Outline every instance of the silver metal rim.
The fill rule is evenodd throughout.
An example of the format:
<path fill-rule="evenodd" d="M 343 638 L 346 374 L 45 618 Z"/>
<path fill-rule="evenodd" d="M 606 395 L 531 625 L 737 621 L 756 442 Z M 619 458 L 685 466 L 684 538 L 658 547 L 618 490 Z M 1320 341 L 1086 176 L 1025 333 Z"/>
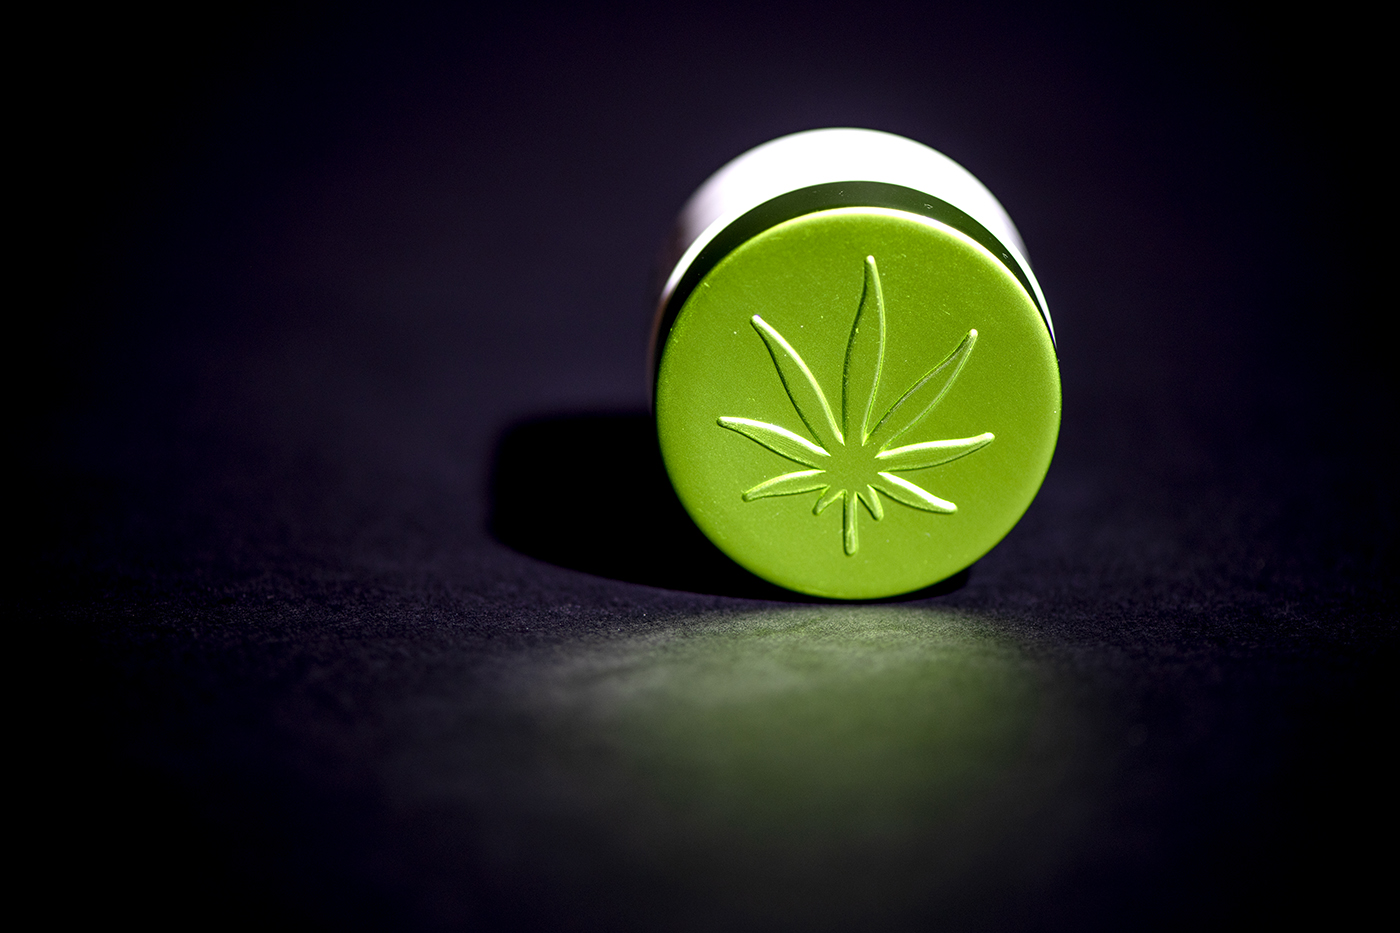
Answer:
<path fill-rule="evenodd" d="M 723 257 L 751 237 L 778 224 L 819 210 L 865 206 L 902 210 L 946 223 L 984 245 L 1022 284 L 1038 308 L 1053 342 L 1054 328 L 1046 301 L 1029 263 L 1021 237 L 1002 205 L 969 171 L 936 150 L 897 135 L 864 129 L 833 128 L 808 131 L 776 139 L 741 155 L 717 171 L 691 196 L 677 218 L 661 266 L 669 271 L 657 297 L 650 352 L 653 384 L 662 341 L 691 290 Z"/>

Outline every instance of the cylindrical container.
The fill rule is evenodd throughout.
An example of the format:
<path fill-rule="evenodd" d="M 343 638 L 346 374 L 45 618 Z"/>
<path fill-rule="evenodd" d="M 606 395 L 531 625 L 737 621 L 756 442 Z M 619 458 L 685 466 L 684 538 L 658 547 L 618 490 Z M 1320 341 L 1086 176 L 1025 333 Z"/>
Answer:
<path fill-rule="evenodd" d="M 653 400 L 663 460 L 681 502 L 702 531 L 731 558 L 762 578 L 803 593 L 845 599 L 879 598 L 925 588 L 967 568 L 1003 538 L 1026 511 L 1047 472 L 1058 434 L 1061 394 L 1051 318 L 1018 232 L 994 196 L 960 165 L 928 147 L 891 134 L 859 129 L 821 129 L 783 137 L 745 153 L 719 170 L 693 194 L 678 217 L 657 310 L 652 348 Z"/>

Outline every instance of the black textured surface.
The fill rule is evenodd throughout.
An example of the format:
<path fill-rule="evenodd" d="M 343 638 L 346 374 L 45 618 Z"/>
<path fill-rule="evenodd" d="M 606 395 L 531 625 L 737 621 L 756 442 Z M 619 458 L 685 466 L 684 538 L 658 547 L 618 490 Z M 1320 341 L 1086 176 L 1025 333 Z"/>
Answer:
<path fill-rule="evenodd" d="M 1214 8 L 1122 15 L 823 4 L 410 12 L 240 9 L 200 26 L 123 14 L 45 32 L 75 83 L 33 112 L 34 212 L 23 214 L 41 303 L 10 377 L 18 444 L 18 556 L 7 615 L 21 634 L 21 733 L 30 746 L 30 871 L 70 892 L 57 902 L 165 928 L 434 929 L 1218 929 L 1298 918 L 1350 929 L 1388 885 L 1394 703 L 1383 681 L 1395 657 L 1392 319 L 1366 285 L 1383 267 L 1371 206 L 1383 155 L 1362 136 L 1374 63 L 1361 29 L 1255 21 Z M 934 144 L 982 177 L 1018 222 L 1055 317 L 1065 390 L 1061 446 L 1040 497 L 1004 543 L 960 578 L 904 600 L 850 607 L 786 595 L 728 566 L 679 515 L 656 465 L 645 413 L 648 262 L 685 195 L 725 159 L 778 134 L 821 125 L 870 125 Z"/>

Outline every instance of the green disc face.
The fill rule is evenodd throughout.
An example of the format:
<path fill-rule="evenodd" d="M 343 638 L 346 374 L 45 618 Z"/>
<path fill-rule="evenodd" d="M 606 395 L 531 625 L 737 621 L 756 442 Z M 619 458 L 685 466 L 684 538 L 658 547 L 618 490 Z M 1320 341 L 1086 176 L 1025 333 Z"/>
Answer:
<path fill-rule="evenodd" d="M 665 464 L 681 501 L 701 530 L 735 561 L 761 577 L 797 591 L 834 598 L 876 598 L 920 589 L 953 575 L 990 550 L 1020 518 L 1037 492 L 1050 463 L 1058 431 L 1061 396 L 1055 351 L 1040 313 L 1014 276 L 982 246 L 950 227 L 916 215 L 878 208 L 844 208 L 802 216 L 751 238 L 721 261 L 690 294 L 665 339 L 656 390 L 658 432 Z"/>

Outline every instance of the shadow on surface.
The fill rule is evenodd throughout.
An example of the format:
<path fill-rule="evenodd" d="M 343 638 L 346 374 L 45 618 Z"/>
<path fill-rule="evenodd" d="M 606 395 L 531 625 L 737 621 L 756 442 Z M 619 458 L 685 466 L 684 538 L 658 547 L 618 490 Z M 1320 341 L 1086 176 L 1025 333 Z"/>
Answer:
<path fill-rule="evenodd" d="M 813 601 L 755 577 L 731 561 L 696 528 L 675 495 L 661 460 L 652 419 L 646 411 L 555 416 L 529 420 L 507 429 L 498 443 L 491 474 L 491 531 L 499 541 L 526 555 L 568 568 L 623 581 L 671 589 L 759 599 Z M 907 599 L 941 595 L 963 587 L 969 577 L 966 570 L 948 580 L 902 598 Z"/>
<path fill-rule="evenodd" d="M 645 412 L 566 415 L 529 420 L 507 429 L 498 444 L 491 477 L 491 532 L 503 543 L 527 555 L 568 568 L 629 582 L 672 589 L 765 599 L 795 599 L 796 595 L 759 579 L 733 563 L 697 529 L 677 499 L 662 464 L 650 415 Z"/>

